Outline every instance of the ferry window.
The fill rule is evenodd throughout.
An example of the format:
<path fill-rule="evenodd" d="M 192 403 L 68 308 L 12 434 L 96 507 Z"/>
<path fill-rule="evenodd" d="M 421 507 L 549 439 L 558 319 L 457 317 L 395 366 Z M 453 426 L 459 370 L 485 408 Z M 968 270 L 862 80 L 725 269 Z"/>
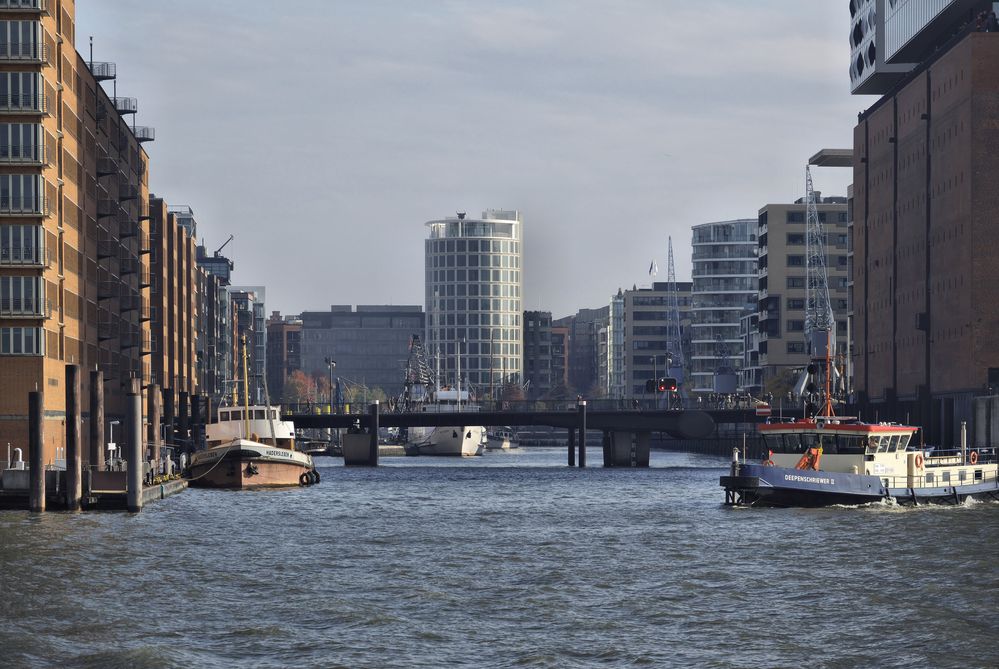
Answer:
<path fill-rule="evenodd" d="M 265 410 L 261 409 L 256 409 L 258 410 L 254 410 L 254 419 L 258 420 L 262 420 L 266 419 L 265 412 Z"/>
<path fill-rule="evenodd" d="M 222 411 L 224 412 L 220 412 L 220 416 L 219 417 L 221 421 L 225 421 L 229 420 L 229 412 L 227 411 Z"/>
<path fill-rule="evenodd" d="M 836 441 L 836 435 L 832 434 L 826 435 L 818 435 L 818 444 L 823 450 L 823 454 L 837 454 L 838 452 Z"/>
<path fill-rule="evenodd" d="M 784 451 L 784 444 L 781 435 L 766 435 L 765 438 L 767 448 L 771 451 L 779 453 Z"/>
<path fill-rule="evenodd" d="M 856 455 L 864 453 L 864 446 L 861 442 L 862 437 L 855 435 L 838 435 L 837 440 L 837 452 L 841 454 Z"/>
<path fill-rule="evenodd" d="M 942 474 L 941 478 L 943 483 L 949 483 L 950 481 L 950 472 L 948 471 L 944 471 L 946 472 L 942 472 Z"/>
<path fill-rule="evenodd" d="M 789 453 L 798 453 L 803 451 L 800 434 L 784 434 L 785 448 L 784 452 Z"/>
<path fill-rule="evenodd" d="M 981 470 L 974 470 L 974 480 L 979 481 L 983 480 L 983 471 Z"/>
<path fill-rule="evenodd" d="M 907 449 L 911 436 L 911 434 L 904 434 L 899 437 L 900 441 L 899 443 L 898 450 L 903 451 Z"/>
<path fill-rule="evenodd" d="M 900 438 L 897 434 L 886 438 L 886 450 L 889 452 L 895 452 L 898 447 Z"/>
<path fill-rule="evenodd" d="M 876 452 L 882 453 L 886 452 L 889 441 L 889 437 L 878 437 L 872 436 L 870 439 L 871 443 L 871 447 L 876 450 Z"/>
<path fill-rule="evenodd" d="M 966 471 L 964 470 L 960 470 L 958 474 L 958 478 L 960 482 L 962 482 L 966 480 Z"/>
<path fill-rule="evenodd" d="M 928 473 L 925 475 L 926 483 L 931 485 L 934 481 L 934 474 L 932 473 Z"/>

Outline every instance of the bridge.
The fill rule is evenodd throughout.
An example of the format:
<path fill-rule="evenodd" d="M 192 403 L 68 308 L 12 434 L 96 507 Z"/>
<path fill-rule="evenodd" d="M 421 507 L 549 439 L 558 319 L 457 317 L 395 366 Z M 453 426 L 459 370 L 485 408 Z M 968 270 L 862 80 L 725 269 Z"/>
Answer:
<path fill-rule="evenodd" d="M 360 464 L 377 465 L 377 430 L 381 427 L 438 427 L 454 425 L 459 414 L 469 416 L 463 422 L 486 426 L 548 426 L 568 430 L 568 462 L 574 465 L 576 436 L 579 435 L 579 464 L 585 467 L 586 431 L 601 431 L 605 466 L 647 466 L 651 432 L 663 432 L 676 439 L 703 439 L 714 435 L 716 424 L 751 424 L 764 421 L 755 408 L 748 406 L 738 407 L 706 408 L 703 403 L 674 403 L 674 408 L 666 409 L 652 401 L 628 400 L 562 401 L 505 402 L 501 401 L 479 403 L 465 411 L 424 411 L 416 412 L 386 411 L 384 405 L 372 404 L 365 413 L 356 405 L 337 407 L 315 404 L 286 406 L 282 419 L 294 422 L 296 429 L 346 429 L 355 433 L 366 430 L 370 443 Z M 782 415 L 789 417 L 793 414 L 785 410 Z"/>

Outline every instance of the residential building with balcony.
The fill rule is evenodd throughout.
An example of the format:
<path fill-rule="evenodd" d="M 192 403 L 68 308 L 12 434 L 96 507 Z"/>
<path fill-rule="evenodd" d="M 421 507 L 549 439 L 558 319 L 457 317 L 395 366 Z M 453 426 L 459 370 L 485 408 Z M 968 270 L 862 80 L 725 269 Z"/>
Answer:
<path fill-rule="evenodd" d="M 0 403 L 0 440 L 27 453 L 27 394 L 36 389 L 44 391 L 44 462 L 52 463 L 57 448 L 64 447 L 65 364 L 81 365 L 83 397 L 89 394 L 91 370 L 99 370 L 104 380 L 106 419 L 124 419 L 127 380 L 138 377 L 145 387 L 151 380 L 150 354 L 148 212 L 148 156 L 131 120 L 137 105 L 119 106 L 100 84 L 115 77 L 113 64 L 88 63 L 76 50 L 74 3 L 39 0 L 0 1 L 0 377 L 6 384 Z"/>
<path fill-rule="evenodd" d="M 265 308 L 266 292 L 264 286 L 230 286 L 228 290 L 232 305 L 232 316 L 235 339 L 235 391 L 232 396 L 244 400 L 244 387 L 247 388 L 249 402 L 255 404 L 264 404 L 267 400 L 266 369 L 267 334 Z M 278 402 L 280 398 L 273 398 L 274 403 Z"/>
<path fill-rule="evenodd" d="M 758 298 L 757 243 L 758 219 L 739 219 L 694 225 L 692 231 L 691 352 L 687 385 L 689 392 L 705 393 L 715 391 L 714 379 L 716 374 L 733 372 L 737 374 L 742 364 L 743 340 L 740 336 L 740 321 L 745 314 L 755 310 Z"/>
<path fill-rule="evenodd" d="M 199 386 L 212 407 L 218 407 L 223 400 L 232 401 L 232 382 L 235 377 L 236 343 L 234 332 L 232 305 L 228 290 L 233 270 L 233 262 L 217 250 L 210 256 L 203 245 L 196 248 L 196 263 L 200 270 L 197 275 L 199 295 L 197 353 Z"/>
<path fill-rule="evenodd" d="M 758 219 L 758 362 L 761 374 L 760 382 L 766 391 L 782 394 L 791 389 L 799 373 L 809 362 L 805 334 L 807 295 L 806 201 L 802 198 L 792 203 L 771 203 L 760 208 Z M 827 273 L 831 305 L 835 319 L 838 352 L 845 351 L 847 331 L 849 263 L 848 252 L 849 215 L 847 197 L 825 197 L 816 192 L 816 208 L 819 222 L 824 227 Z"/>

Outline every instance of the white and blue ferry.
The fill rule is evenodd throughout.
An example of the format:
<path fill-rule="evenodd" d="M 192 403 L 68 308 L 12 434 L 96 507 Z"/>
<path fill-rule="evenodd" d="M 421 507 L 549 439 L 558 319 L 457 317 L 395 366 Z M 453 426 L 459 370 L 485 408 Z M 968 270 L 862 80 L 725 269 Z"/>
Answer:
<path fill-rule="evenodd" d="M 966 448 L 945 452 L 912 444 L 917 428 L 895 424 L 867 424 L 856 419 L 819 416 L 796 421 L 761 424 L 758 428 L 767 450 L 767 457 L 762 463 L 740 462 L 736 450 L 729 475 L 721 477 L 720 482 L 726 493 L 726 504 L 741 506 L 821 506 L 838 504 L 855 505 L 892 499 L 901 504 L 947 503 L 957 505 L 967 498 L 999 500 L 998 467 L 994 452 Z"/>

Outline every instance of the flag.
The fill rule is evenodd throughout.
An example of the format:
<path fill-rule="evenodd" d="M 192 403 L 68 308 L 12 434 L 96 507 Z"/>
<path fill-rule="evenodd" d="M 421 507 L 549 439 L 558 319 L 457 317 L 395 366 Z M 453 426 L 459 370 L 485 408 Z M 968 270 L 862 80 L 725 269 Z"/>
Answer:
<path fill-rule="evenodd" d="M 649 275 L 654 277 L 657 273 L 658 272 L 658 268 L 656 263 L 654 259 L 650 265 L 649 271 Z"/>

